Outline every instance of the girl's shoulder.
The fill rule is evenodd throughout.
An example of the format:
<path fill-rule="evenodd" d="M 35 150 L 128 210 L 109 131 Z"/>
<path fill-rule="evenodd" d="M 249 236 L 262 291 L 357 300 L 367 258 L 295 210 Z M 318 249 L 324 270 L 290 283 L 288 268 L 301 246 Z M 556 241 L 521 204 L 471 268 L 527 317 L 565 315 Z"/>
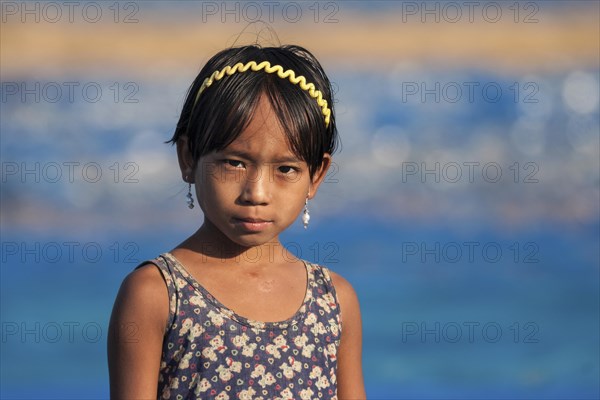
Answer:
<path fill-rule="evenodd" d="M 141 263 L 130 272 L 124 279 L 121 285 L 121 291 L 123 291 L 129 296 L 145 298 L 145 296 L 151 294 L 155 297 L 162 292 L 167 293 L 167 289 L 165 285 L 164 275 L 162 273 L 155 260 L 149 260 Z"/>
<path fill-rule="evenodd" d="M 118 310 L 131 315 L 143 314 L 158 331 L 164 331 L 170 312 L 170 285 L 172 285 L 172 281 L 168 271 L 168 266 L 160 256 L 154 259 L 150 259 L 142 262 L 135 267 L 123 280 L 116 299 L 115 306 Z"/>
<path fill-rule="evenodd" d="M 164 284 L 164 279 L 159 269 L 156 264 L 149 260 L 140 264 L 125 277 L 121 285 L 121 290 L 130 295 L 136 295 L 143 296 L 150 293 L 154 293 L 156 296 L 157 291 L 164 290 L 166 294 L 166 288 Z"/>
<path fill-rule="evenodd" d="M 334 287 L 339 298 L 340 303 L 352 303 L 357 302 L 357 296 L 355 291 L 351 283 L 339 274 L 321 265 L 324 275 L 330 279 Z"/>

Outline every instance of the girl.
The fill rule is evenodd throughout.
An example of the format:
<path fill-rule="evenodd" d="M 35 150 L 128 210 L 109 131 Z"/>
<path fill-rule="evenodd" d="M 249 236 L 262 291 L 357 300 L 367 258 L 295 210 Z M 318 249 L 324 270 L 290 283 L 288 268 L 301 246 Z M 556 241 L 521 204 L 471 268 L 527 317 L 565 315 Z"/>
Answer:
<path fill-rule="evenodd" d="M 317 59 L 308 51 L 300 46 L 262 47 L 253 45 L 223 50 L 211 58 L 190 87 L 172 142 L 176 144 L 182 179 L 188 183 L 188 207 L 193 208 L 192 184 L 205 220 L 200 228 L 174 249 L 138 266 L 123 282 L 115 302 L 109 329 L 108 356 L 112 397 L 121 399 L 180 398 L 241 399 L 365 399 L 361 362 L 361 320 L 357 297 L 349 282 L 326 268 L 294 257 L 279 241 L 279 234 L 294 222 L 301 210 L 305 229 L 309 222 L 308 201 L 314 197 L 327 172 L 338 139 L 330 83 Z"/>

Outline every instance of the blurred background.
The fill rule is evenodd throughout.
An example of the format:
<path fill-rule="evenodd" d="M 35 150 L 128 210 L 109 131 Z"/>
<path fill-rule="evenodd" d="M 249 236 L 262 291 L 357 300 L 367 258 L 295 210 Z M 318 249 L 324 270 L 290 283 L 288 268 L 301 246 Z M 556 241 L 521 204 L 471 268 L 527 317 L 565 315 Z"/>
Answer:
<path fill-rule="evenodd" d="M 369 399 L 594 399 L 600 396 L 599 302 L 600 176 L 599 123 L 600 7 L 597 1 L 423 2 L 163 2 L 1 2 L 1 113 L 1 340 L 0 397 L 8 399 L 108 399 L 108 375 L 105 351 L 108 320 L 120 282 L 140 262 L 172 248 L 201 225 L 201 212 L 188 209 L 173 147 L 163 143 L 171 137 L 188 87 L 202 66 L 215 52 L 235 44 L 299 43 L 314 52 L 335 86 L 335 108 L 343 145 L 311 209 L 311 225 L 306 232 L 299 222 L 280 238 L 297 256 L 325 265 L 347 278 L 358 292 L 363 318 L 364 375 Z"/>

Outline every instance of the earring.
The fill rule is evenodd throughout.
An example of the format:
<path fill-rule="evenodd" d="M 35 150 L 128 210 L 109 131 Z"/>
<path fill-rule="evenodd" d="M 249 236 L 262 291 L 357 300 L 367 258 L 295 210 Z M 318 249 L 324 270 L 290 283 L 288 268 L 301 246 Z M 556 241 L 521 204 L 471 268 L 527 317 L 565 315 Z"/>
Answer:
<path fill-rule="evenodd" d="M 309 222 L 310 218 L 309 211 L 307 206 L 308 200 L 308 195 L 305 201 L 305 205 L 302 218 L 303 224 L 305 229 L 307 229 Z"/>
<path fill-rule="evenodd" d="M 191 183 L 188 182 L 188 192 L 186 196 L 187 198 L 187 202 L 189 210 L 194 208 L 194 202 L 191 191 Z M 187 177 L 186 175 L 186 179 L 187 181 Z"/>

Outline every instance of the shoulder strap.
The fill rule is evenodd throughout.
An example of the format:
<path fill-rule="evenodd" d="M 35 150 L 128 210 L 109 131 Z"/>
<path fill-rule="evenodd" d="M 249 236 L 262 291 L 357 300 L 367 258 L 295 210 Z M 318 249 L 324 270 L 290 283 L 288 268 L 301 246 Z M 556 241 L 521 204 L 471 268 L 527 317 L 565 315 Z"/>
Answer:
<path fill-rule="evenodd" d="M 313 270 L 315 282 L 315 287 L 313 292 L 316 296 L 317 302 L 322 308 L 325 308 L 326 312 L 332 312 L 326 316 L 329 322 L 332 316 L 337 326 L 337 329 L 340 335 L 343 329 L 342 324 L 342 317 L 343 311 L 338 298 L 335 287 L 328 268 L 318 264 L 311 264 Z"/>
<path fill-rule="evenodd" d="M 330 293 L 333 297 L 334 302 L 335 302 L 338 309 L 340 308 L 338 299 L 336 291 L 328 268 L 324 266 L 315 263 L 311 263 L 313 270 L 315 282 L 317 283 L 317 287 L 324 287 L 324 293 Z"/>
<path fill-rule="evenodd" d="M 320 265 L 316 263 L 309 263 L 312 268 L 316 280 L 320 285 L 324 284 L 329 288 L 333 288 L 333 284 L 328 268 L 324 266 Z"/>

